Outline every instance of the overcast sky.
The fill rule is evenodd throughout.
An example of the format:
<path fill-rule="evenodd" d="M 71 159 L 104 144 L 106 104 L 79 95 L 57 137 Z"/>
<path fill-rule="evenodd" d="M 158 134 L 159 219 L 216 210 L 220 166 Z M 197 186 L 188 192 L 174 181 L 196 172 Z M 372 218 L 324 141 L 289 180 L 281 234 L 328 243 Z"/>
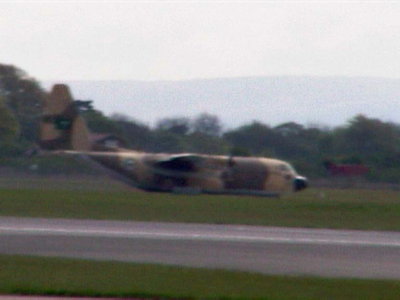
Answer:
<path fill-rule="evenodd" d="M 248 76 L 291 75 L 327 75 L 400 77 L 400 2 L 337 2 L 300 1 L 292 2 L 207 2 L 203 1 L 137 2 L 94 1 L 78 2 L 14 2 L 0 2 L 0 63 L 14 64 L 39 80 L 101 79 L 166 80 Z"/>

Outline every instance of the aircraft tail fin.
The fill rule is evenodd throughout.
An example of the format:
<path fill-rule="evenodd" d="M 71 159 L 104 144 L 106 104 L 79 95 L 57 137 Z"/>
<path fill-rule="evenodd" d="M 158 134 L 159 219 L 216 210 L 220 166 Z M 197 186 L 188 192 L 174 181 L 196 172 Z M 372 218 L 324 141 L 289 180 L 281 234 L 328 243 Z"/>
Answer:
<path fill-rule="evenodd" d="M 50 92 L 46 97 L 44 102 L 43 113 L 40 126 L 40 147 L 47 150 L 66 150 L 87 151 L 92 147 L 89 139 L 89 131 L 84 120 L 79 114 L 78 110 L 75 106 L 68 86 L 63 84 L 55 84 Z"/>

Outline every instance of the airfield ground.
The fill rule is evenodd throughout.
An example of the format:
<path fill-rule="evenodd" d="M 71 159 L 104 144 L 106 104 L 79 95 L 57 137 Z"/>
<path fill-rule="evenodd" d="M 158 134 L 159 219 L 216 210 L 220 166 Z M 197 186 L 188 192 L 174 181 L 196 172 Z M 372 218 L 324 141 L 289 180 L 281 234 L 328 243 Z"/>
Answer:
<path fill-rule="evenodd" d="M 372 230 L 400 230 L 400 195 L 398 191 L 343 189 L 310 189 L 304 192 L 279 198 L 250 197 L 244 196 L 180 195 L 141 192 L 102 178 L 82 177 L 76 178 L 56 177 L 46 178 L 27 176 L 18 178 L 0 177 L 0 215 L 6 216 L 156 221 L 184 222 L 325 228 L 338 228 Z M 400 292 L 400 281 L 332 279 L 272 276 L 237 272 L 109 262 L 99 262 L 64 259 L 11 256 L 0 256 L 0 294 L 43 294 L 97 296 L 140 296 L 148 298 L 223 299 L 368 299 L 397 299 Z"/>
<path fill-rule="evenodd" d="M 161 299 L 290 299 L 316 300 L 325 299 L 397 299 L 400 292 L 400 282 L 385 280 L 332 279 L 274 276 L 218 270 L 197 269 L 154 265 L 110 262 L 97 262 L 67 259 L 8 256 L 0 256 L 0 294 L 30 294 L 71 296 L 126 297 Z"/>
<path fill-rule="evenodd" d="M 302 192 L 278 198 L 239 196 L 193 195 L 180 195 L 164 193 L 149 193 L 137 190 L 103 178 L 95 179 L 91 177 L 70 178 L 62 177 L 40 178 L 34 177 L 0 178 L 0 215 L 5 216 L 59 218 L 100 219 L 149 221 L 180 222 L 226 224 L 239 224 L 275 226 L 323 228 L 375 230 L 400 230 L 400 195 L 399 191 L 354 189 L 320 189 L 312 188 Z"/>

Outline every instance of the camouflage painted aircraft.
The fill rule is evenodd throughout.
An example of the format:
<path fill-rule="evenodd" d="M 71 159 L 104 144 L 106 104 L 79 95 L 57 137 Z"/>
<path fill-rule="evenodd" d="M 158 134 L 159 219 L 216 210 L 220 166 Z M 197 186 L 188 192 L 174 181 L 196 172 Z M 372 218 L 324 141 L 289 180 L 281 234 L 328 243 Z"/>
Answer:
<path fill-rule="evenodd" d="M 41 134 L 40 147 L 45 150 L 55 151 L 59 154 L 80 156 L 88 158 L 116 174 L 133 185 L 142 189 L 153 191 L 230 194 L 247 194 L 271 196 L 277 196 L 286 192 L 299 191 L 305 189 L 308 184 L 306 178 L 298 175 L 291 165 L 281 160 L 258 157 L 240 157 L 194 154 L 178 154 L 148 153 L 118 148 L 97 150 L 89 138 L 89 132 L 75 105 L 68 86 L 61 84 L 56 84 L 46 98 L 41 123 Z"/>

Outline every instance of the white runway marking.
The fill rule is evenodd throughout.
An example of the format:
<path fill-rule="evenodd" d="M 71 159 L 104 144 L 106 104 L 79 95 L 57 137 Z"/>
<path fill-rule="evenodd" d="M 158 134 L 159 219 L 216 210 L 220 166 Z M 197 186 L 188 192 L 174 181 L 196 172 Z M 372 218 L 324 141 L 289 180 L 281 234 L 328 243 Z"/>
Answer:
<path fill-rule="evenodd" d="M 145 222 L 49 219 L 0 217 L 0 254 L 9 254 L 48 256 L 147 263 L 153 263 L 206 268 L 218 268 L 275 274 L 340 277 L 400 279 L 400 232 L 316 229 L 231 225 L 190 224 Z"/>
<path fill-rule="evenodd" d="M 22 234 L 45 235 L 68 236 L 101 237 L 110 237 L 152 239 L 183 240 L 225 241 L 243 242 L 269 242 L 297 244 L 307 244 L 348 245 L 380 246 L 393 247 L 400 247 L 400 241 L 374 240 L 375 241 L 356 239 L 350 237 L 346 239 L 342 239 L 332 236 L 324 238 L 315 238 L 311 237 L 307 238 L 297 237 L 258 236 L 245 235 L 235 234 L 236 235 L 228 234 L 204 233 L 188 233 L 182 232 L 178 233 L 162 231 L 112 230 L 84 229 L 68 229 L 56 228 L 28 227 L 14 227 L 0 226 L 0 234 Z"/>

